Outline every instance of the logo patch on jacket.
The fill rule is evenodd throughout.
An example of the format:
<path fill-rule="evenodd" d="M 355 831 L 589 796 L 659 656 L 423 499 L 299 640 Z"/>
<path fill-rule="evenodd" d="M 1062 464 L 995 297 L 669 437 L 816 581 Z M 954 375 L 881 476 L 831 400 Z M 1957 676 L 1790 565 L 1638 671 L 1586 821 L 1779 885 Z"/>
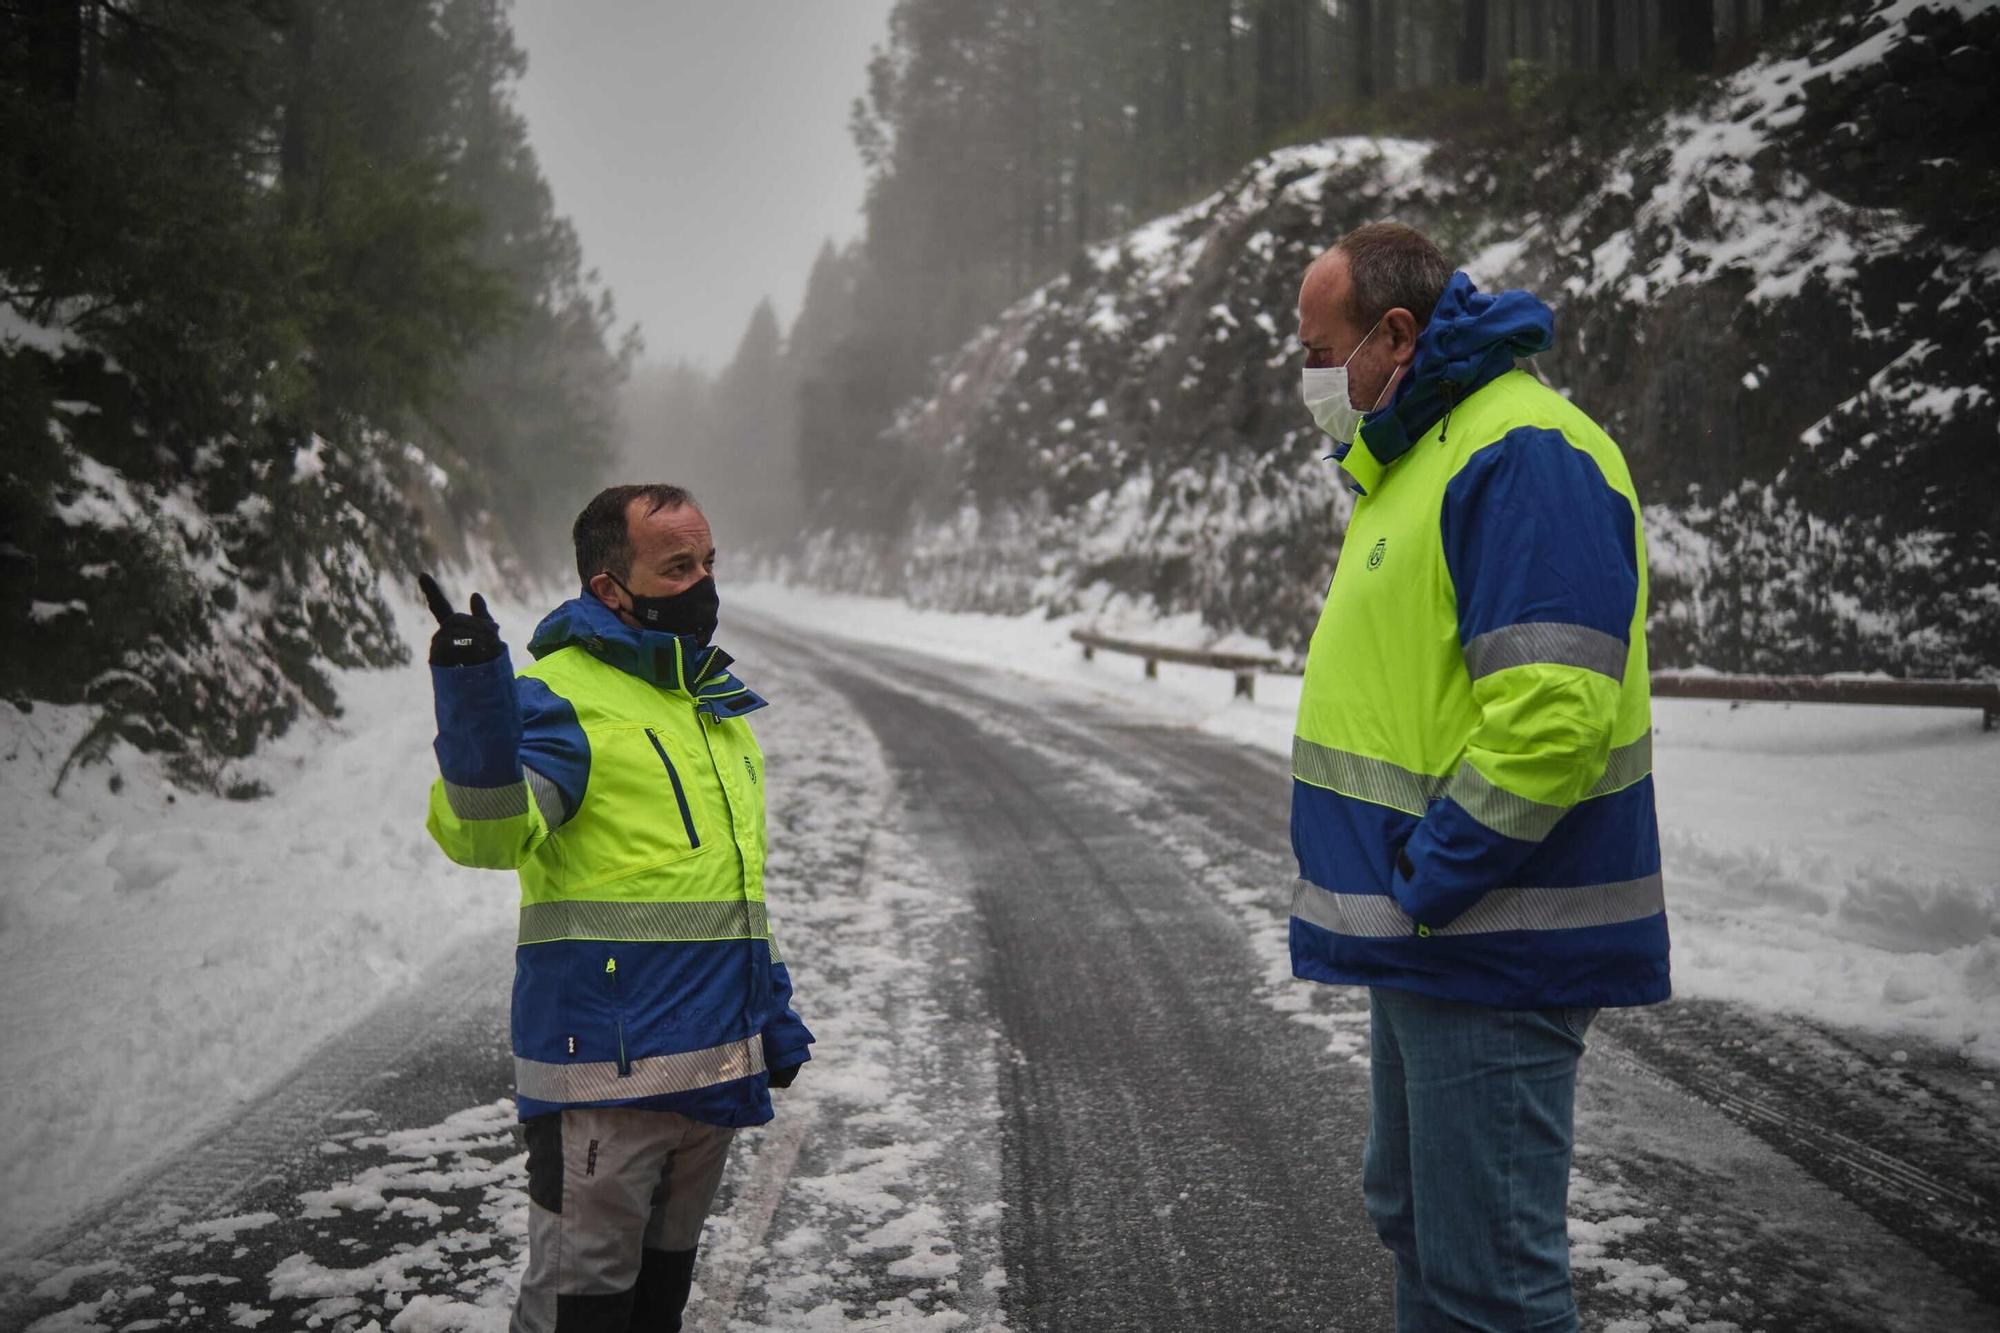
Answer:
<path fill-rule="evenodd" d="M 1384 560 L 1386 552 L 1386 537 L 1378 539 L 1370 553 L 1367 565 L 1368 569 L 1374 570 L 1380 567 Z"/>

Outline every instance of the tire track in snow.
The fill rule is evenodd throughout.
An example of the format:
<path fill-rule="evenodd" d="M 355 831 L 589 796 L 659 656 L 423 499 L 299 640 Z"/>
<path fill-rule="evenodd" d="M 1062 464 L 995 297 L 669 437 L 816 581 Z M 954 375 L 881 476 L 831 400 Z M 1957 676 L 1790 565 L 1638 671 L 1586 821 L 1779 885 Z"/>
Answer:
<path fill-rule="evenodd" d="M 1910 1066 L 1894 1066 L 1859 1037 L 1710 1002 L 1681 1001 L 1660 1010 L 1605 1015 L 1586 1078 L 1600 1089 L 1651 1087 L 1714 1112 L 1707 1132 L 1731 1124 L 1827 1189 L 1821 1192 L 1711 1174 L 1669 1177 L 1623 1141 L 1617 1162 L 1587 1161 L 1597 1202 L 1637 1188 L 1615 1206 L 1712 1221 L 1707 1205 L 1732 1213 L 1730 1241 L 1763 1247 L 1762 1262 L 1785 1270 L 1706 1271 L 1713 1258 L 1661 1226 L 1612 1241 L 1647 1260 L 1661 1259 L 1692 1280 L 1697 1294 L 1742 1282 L 1751 1292 L 1720 1327 L 1974 1327 L 1979 1318 L 1923 1322 L 1886 1315 L 1872 1297 L 1921 1280 L 1899 1264 L 1924 1254 L 1947 1287 L 1952 1274 L 1969 1285 L 1996 1274 L 1990 1211 L 2000 1139 L 1952 1070 L 1934 1068 L 1923 1051 Z M 1039 1298 L 1025 1269 L 1009 1274 L 991 1260 L 996 1228 L 1019 1242 L 1020 1218 L 997 1213 L 972 1216 L 999 1186 L 936 1156 L 903 1164 L 865 1145 L 925 1130 L 927 1097 L 965 1106 L 968 1099 L 936 1086 L 966 1076 L 963 1067 L 928 1068 L 921 1053 L 898 1055 L 881 1046 L 905 1018 L 978 1044 L 1004 1061 L 1006 1083 L 1037 1113 L 1059 1108 L 1067 1089 L 1047 1085 L 1048 1052 L 988 1028 L 981 1006 L 994 984 L 993 970 L 952 956 L 979 944 L 948 923 L 928 939 L 937 956 L 912 959 L 882 952 L 870 965 L 928 968 L 927 976 L 891 994 L 838 998 L 876 1011 L 861 1034 L 921 1097 L 886 1109 L 877 1089 L 822 1087 L 844 1077 L 834 1058 L 808 1068 L 796 1096 L 781 1093 L 780 1121 L 746 1152 L 705 1276 L 704 1327 L 949 1327 L 954 1319 L 990 1319 L 1001 1291 L 1034 1320 Z M 954 813 L 961 822 L 984 818 L 1004 830 L 984 835 L 1011 853 L 1041 837 L 1067 838 L 1098 875 L 1118 876 L 1125 860 L 1166 865 L 1165 875 L 1196 876 L 1240 919 L 1259 897 L 1247 884 L 1282 864 L 1283 765 L 1213 739 L 1132 721 L 1112 710 L 1075 711 L 1073 699 L 1037 707 L 1019 701 L 1041 689 L 1020 682 L 993 695 L 980 674 L 889 652 L 803 643 L 786 635 L 788 667 L 755 673 L 783 687 L 782 702 L 804 713 L 838 706 L 817 672 L 844 663 L 871 673 L 855 689 L 897 694 L 945 715 L 919 725 L 955 764 L 996 769 Z M 511 941 L 482 942 L 309 1057 L 295 1078 L 256 1101 L 192 1150 L 124 1191 L 125 1203 L 88 1218 L 43 1252 L 53 1262 L 85 1266 L 245 1198 L 264 1205 L 282 1183 L 283 1162 L 311 1145 L 344 1106 L 397 1104 L 389 1072 L 456 1040 L 504 1053 L 505 960 Z M 802 976 L 818 966 L 806 952 L 809 935 L 825 931 L 834 951 L 877 947 L 844 902 L 895 876 L 964 871 L 967 865 L 930 863 L 938 846 L 909 844 L 897 833 L 885 854 L 866 836 L 854 839 L 821 907 L 777 901 L 781 932 Z M 1868 1253 L 1881 1272 L 1848 1271 L 1842 1278 L 1855 1286 L 1794 1303 L 1802 1282 L 1825 1276 L 1811 1267 L 1810 1240 L 1772 1231 L 1760 1217 L 1790 1207 L 1806 1231 L 1866 1231 L 1841 1221 L 1843 1208 L 1882 1222 L 1881 1244 Z M 1106 1098 L 1145 1175 L 1208 1175 L 1145 1142 L 1156 1107 L 1107 1076 Z M 1587 1322 L 1616 1315 L 1619 1330 L 1653 1327 L 1644 1298 L 1591 1287 L 1595 1271 L 1613 1288 L 1619 1266 L 1595 1259 L 1578 1273 Z M 813 759 L 815 784 L 796 807 L 803 839 L 826 833 L 821 803 L 841 800 L 854 755 L 842 752 Z M 1246 993 L 1271 1009 L 1268 922 L 1249 922 Z M 900 1185 L 901 1193 L 858 1229 L 852 1189 L 859 1180 Z M 884 742 L 916 740 L 904 706 L 878 698 L 877 726 Z M 939 884 L 890 883 L 895 910 L 932 911 Z M 810 1279 L 820 1270 L 845 1283 L 842 1309 L 785 1285 Z M 892 1276 L 894 1253 L 942 1274 L 954 1248 L 964 1281 Z M 928 768 L 905 780 L 901 800 L 936 804 L 946 788 Z M 1338 1018 L 1329 988 L 1290 988 L 1310 998 L 1294 1020 Z M 1197 1210 L 1171 1190 L 1151 1202 L 1161 1224 Z M 1074 1232 L 1092 1213 L 1046 1212 L 1039 1225 Z M 894 823 L 895 804 L 842 817 L 864 825 Z M 1282 924 L 1283 884 L 1266 887 L 1261 913 Z M 977 1138 L 980 1126 L 958 1123 L 945 1138 L 957 1147 Z M 1062 809 L 1062 795 L 1085 792 L 1098 812 Z M 1052 917 L 1016 939 L 1037 942 L 1063 925 Z M 1116 908 L 1143 919 L 1151 903 L 1128 895 Z M 1962 1312 L 1972 1306 L 1945 1292 L 1937 1308 Z M 934 1218 L 918 1215 L 928 1196 L 946 1202 Z M 1194 1289 L 1176 1295 L 1190 1306 L 1214 1297 Z M 1317 1067 L 1294 1072 L 1303 1084 L 1327 1077 Z M 1135 1039 L 1151 1038 L 1143 1015 L 1133 1021 Z M 816 1242 L 808 1233 L 828 1221 L 833 1234 Z M 926 1244 L 932 1235 L 950 1236 L 950 1250 Z M 803 1005 L 834 1000 L 802 990 Z M 1839 1301 L 1849 1301 L 1845 1323 L 1833 1318 Z M 1380 1256 L 1370 1235 L 1358 1253 Z M 825 732 L 800 737 L 824 749 Z M 890 1309 L 870 1311 L 869 1301 L 879 1295 Z M 1323 1264 L 1348 1261 L 1328 1248 Z M 1684 1303 L 1661 1315 L 1669 1326 Z M 1334 1188 L 1358 1199 L 1348 1180 Z M 1153 1256 L 1172 1264 L 1177 1251 Z"/>
<path fill-rule="evenodd" d="M 790 1181 L 802 1147 L 819 1117 L 813 1110 L 784 1108 L 761 1143 L 754 1161 L 737 1186 L 728 1214 L 734 1221 L 734 1234 L 741 1243 L 730 1247 L 709 1246 L 699 1278 L 701 1303 L 691 1314 L 699 1330 L 718 1326 L 739 1308 L 753 1271 L 753 1254 L 766 1245 L 773 1219 Z"/>
<path fill-rule="evenodd" d="M 1843 1307 L 1855 1327 L 1924 1327 L 1933 1312 L 1950 1321 L 1983 1302 L 1953 1279 L 1997 1274 L 1986 1195 L 1958 1178 L 1983 1174 L 2000 1141 L 1966 1098 L 1932 1097 L 1918 1089 L 1901 1115 L 1882 1115 L 1852 1084 L 1823 1069 L 1788 1084 L 1781 1110 L 1701 1075 L 1691 1055 L 1750 1025 L 1804 1049 L 1810 1025 L 1734 1005 L 1684 1000 L 1659 1010 L 1607 1012 L 1595 1033 L 1586 1078 L 1609 1091 L 1648 1083 L 1714 1108 L 1783 1166 L 1763 1165 L 1755 1182 L 1726 1182 L 1695 1174 L 1660 1174 L 1628 1157 L 1630 1184 L 1667 1190 L 1652 1206 L 1699 1229 L 1708 1191 L 1734 1183 L 1744 1187 L 1717 1203 L 1722 1231 L 1787 1200 L 1856 1210 L 1816 1214 L 1821 1225 L 1850 1239 L 1872 1235 L 1881 1270 L 1843 1275 L 1842 1306 L 1827 1306 L 1827 1282 L 1811 1292 L 1816 1255 L 1778 1226 L 1734 1234 L 1757 1253 L 1765 1280 L 1729 1309 L 1747 1324 L 1718 1321 L 1715 1328 L 1787 1328 Z M 1230 845 L 1269 865 L 1270 828 L 1283 818 L 1283 764 L 1211 738 L 1117 717 L 1117 710 L 1074 710 L 1066 701 L 1039 712 L 1016 701 L 1038 688 L 923 658 L 850 644 L 841 652 L 875 667 L 874 679 L 964 718 L 989 740 L 1027 747 L 1076 778 L 1117 789 L 1119 777 L 1142 773 L 1151 793 L 1122 792 L 1121 813 L 1164 846 L 1172 845 L 1186 804 L 1198 804 L 1213 844 Z M 1660 1258 L 1657 1232 L 1640 1244 L 1625 1227 L 1659 1221 L 1616 1216 L 1611 1227 L 1579 1220 L 1585 1234 L 1597 1236 L 1577 1272 L 1585 1319 L 1612 1319 L 1621 1332 L 1656 1326 L 1649 1311 L 1668 1292 L 1663 1328 L 1731 1297 L 1736 1276 L 1717 1271 L 1699 1249 L 1669 1258 L 1693 1280 L 1674 1278 L 1655 1264 L 1615 1257 L 1620 1249 Z M 1331 1048 L 1364 1063 L 1365 1011 L 1357 1028 L 1347 1006 L 1321 1001 L 1342 991 L 1314 987 L 1293 1017 L 1330 1033 Z M 1609 1200 L 1635 1201 L 1621 1186 L 1581 1180 L 1580 1220 Z M 1651 1063 L 1634 1056 L 1632 1033 L 1659 1032 Z M 1872 1128 L 1866 1136 L 1842 1132 L 1840 1117 L 1859 1112 Z M 1953 1152 L 1941 1122 L 1975 1145 L 1969 1154 Z M 1699 1011 L 1708 1016 L 1683 1032 L 1660 1030 Z M 1223 883 L 1218 894 L 1234 906 L 1244 905 L 1244 893 Z M 1282 919 L 1281 893 L 1266 890 L 1267 909 Z M 1855 1179 L 1878 1182 L 1883 1188 L 1856 1190 Z M 1599 1149 L 1592 1171 L 1610 1166 Z"/>
<path fill-rule="evenodd" d="M 1248 810 L 1244 848 L 1216 828 L 1214 774 L 1202 783 L 1147 758 L 1120 728 L 1064 723 L 1059 712 L 994 699 L 925 659 L 845 646 L 825 659 L 828 679 L 859 707 L 900 773 L 910 820 L 928 857 L 978 902 L 986 1002 L 999 1017 L 1003 1048 L 1006 1313 L 1014 1327 L 1099 1329 L 1368 1327 L 1387 1322 L 1387 1262 L 1361 1214 L 1356 1173 L 1364 1093 L 1350 1073 L 1327 1073 L 1322 1040 L 1261 1003 L 1254 933 L 1202 872 L 1245 853 L 1264 859 L 1283 826 L 1277 811 Z"/>
<path fill-rule="evenodd" d="M 1948 1063 L 1951 1057 L 1920 1051 L 1916 1064 L 1888 1057 L 1888 1041 L 1826 1031 L 1806 1022 L 1755 1015 L 1715 1001 L 1681 1000 L 1659 1011 L 1607 1015 L 1598 1044 L 1602 1053 L 1633 1076 L 1655 1080 L 1715 1109 L 1939 1265 L 2000 1315 L 2000 1139 L 1994 1136 L 1991 1114 L 1983 1114 L 1926 1073 L 1925 1066 Z"/>
<path fill-rule="evenodd" d="M 707 1265 L 689 1321 L 697 1329 L 1005 1329 L 997 1297 L 1006 1280 L 998 1255 L 998 1163 L 992 1128 L 997 1100 L 991 1027 L 969 980 L 970 901 L 907 835 L 901 816 L 905 801 L 870 728 L 829 685 L 826 648 L 739 623 L 731 632 L 758 664 L 750 678 L 775 704 L 757 723 L 769 764 L 772 859 L 767 873 L 776 933 L 793 973 L 802 1014 L 817 1036 L 815 1055 L 792 1089 L 777 1093 L 779 1123 L 746 1136 L 711 1223 Z M 790 1140 L 790 1117 L 811 1119 L 812 1129 Z"/>
<path fill-rule="evenodd" d="M 486 1214 L 485 1177 L 520 1176 L 512 1195 L 525 1208 L 523 1159 L 510 1130 L 507 999 L 513 932 L 476 937 L 443 961 L 424 983 L 398 992 L 311 1053 L 283 1084 L 234 1112 L 227 1121 L 123 1194 L 124 1201 L 87 1220 L 22 1272 L 25 1282 L 10 1295 L 0 1325 L 11 1329 L 52 1315 L 55 1328 L 151 1326 L 197 1330 L 229 1326 L 237 1304 L 245 1317 L 280 1309 L 332 1329 L 357 1327 L 371 1313 L 387 1320 L 420 1295 L 418 1275 L 437 1269 L 463 1281 L 469 1264 L 483 1283 L 509 1281 L 525 1229 L 496 1225 L 493 1217 L 443 1236 L 435 1224 L 446 1216 Z M 457 1135 L 452 1123 L 477 1125 L 479 1160 L 428 1170 L 422 1160 L 396 1166 L 396 1143 Z M 341 1294 L 291 1290 L 302 1271 Z"/>
<path fill-rule="evenodd" d="M 59 1266 L 96 1261 L 113 1248 L 171 1227 L 189 1216 L 212 1215 L 270 1176 L 283 1159 L 323 1137 L 323 1127 L 343 1110 L 368 1102 L 370 1091 L 422 1049 L 474 1032 L 484 1035 L 505 1018 L 506 960 L 512 959 L 512 932 L 476 937 L 452 955 L 425 981 L 388 997 L 349 1028 L 305 1055 L 289 1077 L 239 1109 L 225 1113 L 221 1122 L 181 1154 L 125 1185 L 111 1202 L 34 1249 L 38 1261 Z"/>

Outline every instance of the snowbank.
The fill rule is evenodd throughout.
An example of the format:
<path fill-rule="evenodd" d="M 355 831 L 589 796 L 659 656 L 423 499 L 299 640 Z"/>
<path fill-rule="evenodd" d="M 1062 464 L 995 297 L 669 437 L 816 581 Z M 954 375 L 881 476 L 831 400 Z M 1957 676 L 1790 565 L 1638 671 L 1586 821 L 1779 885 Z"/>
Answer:
<path fill-rule="evenodd" d="M 431 622 L 411 593 L 394 611 L 417 660 L 404 669 L 334 673 L 345 717 L 303 722 L 233 771 L 270 789 L 268 799 L 240 802 L 171 785 L 157 760 L 117 744 L 105 764 L 62 769 L 94 710 L 45 706 L 0 714 L 0 781 L 13 815 L 0 830 L 0 1006 L 10 1017 L 0 1044 L 0 1198 L 0 1255 L 16 1250 L 124 1185 L 284 1076 L 307 1053 L 471 934 L 507 926 L 516 905 L 513 879 L 455 867 L 438 854 L 422 828 L 433 763 L 430 686 L 422 658 Z M 509 642 L 524 643 L 532 613 L 496 606 Z"/>

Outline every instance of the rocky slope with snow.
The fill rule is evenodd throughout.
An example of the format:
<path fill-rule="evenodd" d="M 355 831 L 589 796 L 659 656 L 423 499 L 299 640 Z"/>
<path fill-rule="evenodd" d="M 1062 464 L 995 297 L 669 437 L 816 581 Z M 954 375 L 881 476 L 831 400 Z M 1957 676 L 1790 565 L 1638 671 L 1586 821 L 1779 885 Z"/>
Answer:
<path fill-rule="evenodd" d="M 52 778 L 58 793 L 85 770 L 105 766 L 124 745 L 164 756 L 164 775 L 182 789 L 253 798 L 265 789 L 246 760 L 303 714 L 338 718 L 343 706 L 335 680 L 344 669 L 401 665 L 410 659 L 382 585 L 439 559 L 491 573 L 501 556 L 488 517 L 453 493 L 444 471 L 416 445 L 361 422 L 343 421 L 333 440 L 312 431 L 293 441 L 265 419 L 252 431 L 159 442 L 157 407 L 144 403 L 146 389 L 105 353 L 64 329 L 28 325 L 0 304 L 0 339 L 11 373 L 47 395 L 53 410 L 45 421 L 25 394 L 6 401 L 23 419 L 4 423 L 18 447 L 0 487 L 0 631 L 10 648 L 0 659 L 0 697 L 23 715 L 48 714 L 47 732 L 71 737 Z"/>
<path fill-rule="evenodd" d="M 1593 124 L 1587 114 L 1531 145 L 1475 131 L 1447 140 L 1346 137 L 1272 153 L 1209 198 L 1081 255 L 1070 271 L 1015 305 L 948 362 L 931 397 L 908 408 L 883 446 L 904 452 L 916 477 L 910 530 L 875 543 L 827 533 L 809 540 L 799 563 L 804 576 L 952 607 L 1200 617 L 1209 634 L 1302 648 L 1337 552 L 1344 502 L 1325 444 L 1298 403 L 1293 310 L 1299 276 L 1318 250 L 1359 222 L 1392 216 L 1430 231 L 1483 286 L 1526 286 L 1555 306 L 1558 342 L 1536 368 L 1600 419 L 1625 446 L 1646 504 L 1654 579 L 1654 660 L 1729 669 L 1989 676 L 2000 672 L 2000 453 L 1994 450 L 1993 388 L 2000 375 L 2000 254 L 1989 225 L 2000 190 L 2000 152 L 1982 128 L 1995 112 L 2000 10 L 1968 0 L 1884 0 L 1815 24 L 1667 109 Z"/>

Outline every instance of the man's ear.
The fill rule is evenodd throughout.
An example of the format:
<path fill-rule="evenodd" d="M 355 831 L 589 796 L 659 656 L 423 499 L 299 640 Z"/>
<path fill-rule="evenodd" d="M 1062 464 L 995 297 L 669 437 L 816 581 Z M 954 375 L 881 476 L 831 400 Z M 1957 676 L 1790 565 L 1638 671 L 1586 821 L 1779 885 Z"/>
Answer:
<path fill-rule="evenodd" d="M 604 605 L 615 611 L 621 610 L 617 598 L 617 585 L 608 573 L 600 572 L 589 579 L 586 586 Z"/>
<path fill-rule="evenodd" d="M 1390 334 L 1390 349 L 1392 357 L 1398 366 L 1407 366 L 1413 361 L 1416 349 L 1416 342 L 1420 331 L 1412 313 L 1405 308 L 1394 307 L 1383 316 L 1384 329 Z"/>

